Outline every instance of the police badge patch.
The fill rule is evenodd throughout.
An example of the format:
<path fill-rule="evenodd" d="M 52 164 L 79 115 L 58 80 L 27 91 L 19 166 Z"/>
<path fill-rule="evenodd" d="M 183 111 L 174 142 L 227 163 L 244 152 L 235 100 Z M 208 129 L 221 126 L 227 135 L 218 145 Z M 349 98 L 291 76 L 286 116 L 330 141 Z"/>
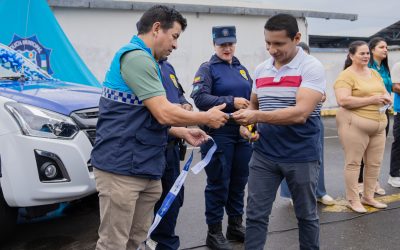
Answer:
<path fill-rule="evenodd" d="M 170 74 L 170 78 L 176 88 L 180 88 L 179 87 L 178 83 L 174 74 Z"/>
<path fill-rule="evenodd" d="M 248 79 L 245 69 L 244 71 L 243 69 L 239 71 L 240 73 L 243 77 L 243 79 L 244 77 L 247 81 Z"/>
<path fill-rule="evenodd" d="M 10 48 L 16 50 L 30 60 L 30 61 L 49 73 L 49 74 L 53 74 L 50 63 L 50 54 L 52 50 L 44 47 L 39 41 L 36 35 L 26 38 L 19 37 L 18 35 L 14 34 L 12 41 L 9 45 Z"/>

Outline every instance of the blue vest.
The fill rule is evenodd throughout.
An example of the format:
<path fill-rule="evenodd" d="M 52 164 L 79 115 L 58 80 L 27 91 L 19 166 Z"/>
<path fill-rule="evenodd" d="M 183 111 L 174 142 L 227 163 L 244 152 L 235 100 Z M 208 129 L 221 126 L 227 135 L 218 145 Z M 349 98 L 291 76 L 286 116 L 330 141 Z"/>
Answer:
<path fill-rule="evenodd" d="M 104 83 L 104 87 L 116 91 L 120 94 L 127 94 L 138 101 L 133 104 L 124 103 L 116 99 L 108 98 L 104 95 L 100 98 L 99 109 L 99 117 L 96 130 L 96 140 L 92 151 L 91 158 L 93 166 L 104 171 L 122 175 L 133 176 L 154 179 L 160 179 L 164 171 L 166 162 L 164 153 L 167 142 L 168 126 L 161 125 L 151 114 L 124 81 L 121 75 L 120 68 L 120 58 L 127 52 L 139 49 L 151 54 L 151 50 L 147 48 L 141 39 L 136 36 L 134 36 L 130 43 L 122 47 L 116 54 L 107 73 Z M 159 70 L 158 74 L 161 82 L 161 75 Z"/>
<path fill-rule="evenodd" d="M 130 43 L 122 47 L 115 55 L 112 61 L 109 69 L 106 74 L 105 81 L 103 82 L 103 86 L 112 89 L 127 93 L 133 93 L 132 91 L 125 82 L 122 77 L 120 70 L 121 67 L 120 62 L 122 56 L 126 53 L 130 51 L 139 49 L 144 51 L 150 55 L 153 60 L 155 64 L 157 64 L 153 56 L 152 57 L 151 49 L 147 47 L 139 37 L 135 36 L 131 39 Z M 160 80 L 162 80 L 160 71 L 158 65 L 157 67 Z"/>

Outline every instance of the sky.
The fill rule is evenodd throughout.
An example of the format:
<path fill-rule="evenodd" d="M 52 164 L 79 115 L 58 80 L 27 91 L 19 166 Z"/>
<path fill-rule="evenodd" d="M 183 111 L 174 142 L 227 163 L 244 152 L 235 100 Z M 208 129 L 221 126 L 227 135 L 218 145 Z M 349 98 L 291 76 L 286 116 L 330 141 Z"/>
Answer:
<path fill-rule="evenodd" d="M 307 18 L 308 24 L 308 32 L 312 35 L 329 35 L 352 36 L 370 36 L 382 29 L 400 20 L 400 0 L 315 0 L 244 0 L 247 2 L 261 2 L 264 4 L 269 5 L 273 8 L 282 9 L 312 10 L 326 12 L 332 12 L 358 14 L 358 20 L 354 21 L 342 20 L 328 20 L 317 18 Z"/>

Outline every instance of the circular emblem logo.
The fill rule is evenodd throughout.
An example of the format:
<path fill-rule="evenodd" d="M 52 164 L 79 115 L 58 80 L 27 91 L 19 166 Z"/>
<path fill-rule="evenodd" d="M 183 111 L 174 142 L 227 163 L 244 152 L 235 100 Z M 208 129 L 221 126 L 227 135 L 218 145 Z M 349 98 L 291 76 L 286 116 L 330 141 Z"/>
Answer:
<path fill-rule="evenodd" d="M 227 36 L 229 35 L 229 30 L 227 29 L 223 29 L 222 31 L 222 35 L 226 37 Z"/>

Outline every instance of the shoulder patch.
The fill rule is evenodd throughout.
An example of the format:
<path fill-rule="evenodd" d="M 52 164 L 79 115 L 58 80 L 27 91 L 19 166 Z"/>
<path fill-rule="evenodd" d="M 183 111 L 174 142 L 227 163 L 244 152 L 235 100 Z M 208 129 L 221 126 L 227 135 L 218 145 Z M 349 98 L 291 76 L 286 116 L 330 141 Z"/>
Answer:
<path fill-rule="evenodd" d="M 248 77 L 245 70 L 242 69 L 239 71 L 241 75 L 242 75 L 244 79 L 248 80 Z"/>
<path fill-rule="evenodd" d="M 174 74 L 171 74 L 169 75 L 171 80 L 176 88 L 179 88 L 178 83 Z"/>
<path fill-rule="evenodd" d="M 195 77 L 193 82 L 194 84 L 200 82 L 202 80 L 201 77 L 202 76 L 199 76 Z"/>
<path fill-rule="evenodd" d="M 193 86 L 192 94 L 193 94 L 200 90 L 200 86 L 197 84 Z"/>

